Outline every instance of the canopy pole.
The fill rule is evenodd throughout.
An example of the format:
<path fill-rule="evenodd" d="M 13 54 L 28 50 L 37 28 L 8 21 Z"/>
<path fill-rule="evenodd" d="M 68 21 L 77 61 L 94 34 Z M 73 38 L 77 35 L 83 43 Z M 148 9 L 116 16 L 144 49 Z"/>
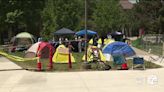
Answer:
<path fill-rule="evenodd" d="M 85 62 L 87 62 L 87 0 L 85 0 Z"/>
<path fill-rule="evenodd" d="M 162 41 L 162 46 L 163 44 L 162 49 L 162 56 L 161 63 L 163 61 L 164 57 L 164 41 Z"/>

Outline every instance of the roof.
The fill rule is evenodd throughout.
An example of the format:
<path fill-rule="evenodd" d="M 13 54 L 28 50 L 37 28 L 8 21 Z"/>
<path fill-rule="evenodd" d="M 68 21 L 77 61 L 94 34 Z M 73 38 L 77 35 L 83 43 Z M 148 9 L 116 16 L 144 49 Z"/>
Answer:
<path fill-rule="evenodd" d="M 57 30 L 58 31 L 54 32 L 54 35 L 66 35 L 75 34 L 75 32 L 71 30 L 66 28 L 61 28 L 63 29 Z"/>
<path fill-rule="evenodd" d="M 130 0 L 120 0 L 120 2 L 119 2 L 123 9 L 132 9 L 133 8 L 133 4 L 130 2 L 128 1 Z"/>

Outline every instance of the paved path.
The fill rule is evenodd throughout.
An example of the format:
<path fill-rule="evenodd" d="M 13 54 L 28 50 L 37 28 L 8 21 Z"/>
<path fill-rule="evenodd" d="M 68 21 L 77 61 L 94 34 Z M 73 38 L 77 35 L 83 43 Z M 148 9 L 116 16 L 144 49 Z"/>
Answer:
<path fill-rule="evenodd" d="M 159 65 L 164 66 L 164 57 L 160 57 L 152 54 L 150 54 L 147 52 L 141 50 L 133 47 L 133 48 L 135 51 L 137 55 L 137 56 L 142 57 L 144 57 L 145 60 L 150 61 Z"/>
<path fill-rule="evenodd" d="M 164 68 L 157 69 L 141 70 L 137 70 L 117 71 L 104 71 L 84 72 L 58 72 L 54 73 L 47 72 L 49 73 L 41 72 L 32 72 L 24 70 L 11 70 L 14 69 L 22 69 L 16 65 L 8 60 L 2 57 L 0 57 L 0 69 L 11 69 L 8 71 L 0 71 L 0 92 L 121 92 L 163 92 L 164 90 Z M 140 52 L 141 54 L 145 52 Z M 138 51 L 137 52 L 139 55 Z"/>
<path fill-rule="evenodd" d="M 14 70 L 18 70 L 22 69 L 22 68 L 18 66 L 4 57 L 0 56 L 0 71 L 5 71 Z"/>

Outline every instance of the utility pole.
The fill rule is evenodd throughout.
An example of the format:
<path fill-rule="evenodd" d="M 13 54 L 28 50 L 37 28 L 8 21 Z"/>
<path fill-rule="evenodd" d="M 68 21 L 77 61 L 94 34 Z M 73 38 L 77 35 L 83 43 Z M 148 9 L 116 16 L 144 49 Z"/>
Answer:
<path fill-rule="evenodd" d="M 85 62 L 87 62 L 87 0 L 85 0 Z"/>
<path fill-rule="evenodd" d="M 163 43 L 162 54 L 164 58 L 164 42 L 163 40 Z"/>

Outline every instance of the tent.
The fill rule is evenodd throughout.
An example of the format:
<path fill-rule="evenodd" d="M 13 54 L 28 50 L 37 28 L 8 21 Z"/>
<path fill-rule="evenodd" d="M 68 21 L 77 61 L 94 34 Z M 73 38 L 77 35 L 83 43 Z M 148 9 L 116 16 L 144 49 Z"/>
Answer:
<path fill-rule="evenodd" d="M 63 45 L 59 45 L 57 48 L 55 53 L 54 54 L 52 60 L 53 58 L 53 62 L 58 63 L 68 63 L 69 61 L 68 62 L 69 58 L 69 54 L 68 51 L 70 50 Z M 71 62 L 75 62 L 75 60 L 73 56 L 72 55 L 71 53 Z"/>
<path fill-rule="evenodd" d="M 22 32 L 20 33 L 19 33 L 11 39 L 11 42 L 13 46 L 17 46 L 15 47 L 17 48 L 13 47 L 14 51 L 15 50 L 21 51 L 26 50 L 35 42 L 34 37 L 34 36 L 27 32 Z"/>
<path fill-rule="evenodd" d="M 54 32 L 54 35 L 74 35 L 75 33 L 75 32 L 71 30 L 66 28 L 61 28 L 63 29 L 57 30 L 58 31 Z"/>
<path fill-rule="evenodd" d="M 112 55 L 122 55 L 126 57 L 129 57 L 135 55 L 135 51 L 126 43 L 122 42 L 115 42 L 105 45 L 102 51 L 108 62 L 109 61 L 110 61 L 111 54 Z"/>
<path fill-rule="evenodd" d="M 79 36 L 84 36 L 86 32 L 86 30 L 81 30 L 75 33 L 75 34 Z M 92 36 L 97 34 L 97 32 L 91 30 L 87 30 L 87 35 L 88 35 Z"/>
<path fill-rule="evenodd" d="M 50 50 L 52 54 L 53 54 L 55 50 L 53 46 L 47 42 L 38 42 L 34 44 L 26 51 L 25 56 L 27 58 L 29 58 L 36 57 L 38 53 L 39 50 L 41 54 L 41 58 L 49 58 L 50 54 L 49 56 Z"/>
<path fill-rule="evenodd" d="M 34 36 L 27 32 L 20 32 L 22 33 L 18 33 L 14 38 L 14 41 L 12 38 L 14 45 L 26 45 L 33 44 L 35 42 L 34 37 Z"/>

